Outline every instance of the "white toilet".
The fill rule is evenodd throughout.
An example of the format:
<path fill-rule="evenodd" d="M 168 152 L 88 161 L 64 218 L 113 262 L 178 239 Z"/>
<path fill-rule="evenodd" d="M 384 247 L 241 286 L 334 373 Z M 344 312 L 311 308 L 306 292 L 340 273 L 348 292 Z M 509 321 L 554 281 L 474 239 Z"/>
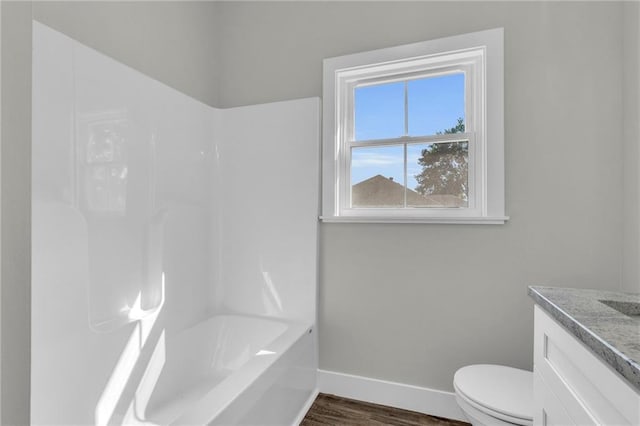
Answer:
<path fill-rule="evenodd" d="M 471 365 L 459 369 L 454 375 L 454 386 L 457 402 L 473 426 L 484 426 L 533 425 L 533 372 L 504 366 L 494 365 Z"/>

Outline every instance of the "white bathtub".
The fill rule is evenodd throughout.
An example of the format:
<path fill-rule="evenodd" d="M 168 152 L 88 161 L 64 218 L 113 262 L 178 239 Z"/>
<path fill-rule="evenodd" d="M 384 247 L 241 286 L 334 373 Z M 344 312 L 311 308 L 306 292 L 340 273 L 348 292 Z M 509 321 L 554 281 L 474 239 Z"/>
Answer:
<path fill-rule="evenodd" d="M 230 315 L 222 315 L 213 317 L 179 333 L 162 336 L 142 380 L 141 390 L 148 389 L 148 397 L 138 402 L 137 411 L 147 424 L 168 425 L 203 425 L 207 424 L 226 425 L 284 425 L 293 423 L 315 389 L 315 335 L 311 325 L 257 317 Z"/>

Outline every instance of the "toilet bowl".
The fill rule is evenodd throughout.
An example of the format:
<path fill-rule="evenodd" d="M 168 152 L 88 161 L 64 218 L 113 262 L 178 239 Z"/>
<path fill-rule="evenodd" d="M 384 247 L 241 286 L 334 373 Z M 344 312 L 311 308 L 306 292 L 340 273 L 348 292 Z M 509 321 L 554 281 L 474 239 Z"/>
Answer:
<path fill-rule="evenodd" d="M 494 365 L 471 365 L 459 369 L 454 375 L 454 387 L 456 395 L 456 401 L 473 426 L 484 426 L 533 425 L 533 376 L 532 372 L 504 366 Z"/>

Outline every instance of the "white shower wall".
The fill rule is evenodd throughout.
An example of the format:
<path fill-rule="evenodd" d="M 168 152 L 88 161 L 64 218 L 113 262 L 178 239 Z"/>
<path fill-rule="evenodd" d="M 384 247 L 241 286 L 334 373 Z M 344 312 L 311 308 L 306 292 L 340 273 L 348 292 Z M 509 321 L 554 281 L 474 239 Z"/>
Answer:
<path fill-rule="evenodd" d="M 315 98 L 220 110 L 221 116 L 219 179 L 219 193 L 216 197 L 222 204 L 220 220 L 221 264 L 219 281 L 221 309 L 225 311 L 264 315 L 315 323 L 318 197 L 319 191 L 319 145 L 308 142 L 319 140 L 319 100 Z M 250 294 L 258 297 L 245 297 Z"/>
<path fill-rule="evenodd" d="M 150 396 L 140 392 L 139 385 L 152 352 L 163 345 L 167 357 L 180 348 L 172 347 L 185 329 L 217 313 L 241 313 L 315 322 L 319 101 L 314 99 L 226 110 L 210 108 L 34 21 L 33 56 L 32 363 L 31 419 L 33 424 L 134 424 L 145 419 L 131 416 L 135 406 L 143 406 Z"/>

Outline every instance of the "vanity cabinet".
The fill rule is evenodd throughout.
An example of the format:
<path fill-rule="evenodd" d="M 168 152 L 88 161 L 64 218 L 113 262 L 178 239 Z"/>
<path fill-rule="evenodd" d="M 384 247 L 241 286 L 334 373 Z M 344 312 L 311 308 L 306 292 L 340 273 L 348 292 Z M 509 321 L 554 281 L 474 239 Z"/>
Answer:
<path fill-rule="evenodd" d="M 539 306 L 534 306 L 534 425 L 581 425 L 640 425 L 640 392 L 619 375 Z"/>

